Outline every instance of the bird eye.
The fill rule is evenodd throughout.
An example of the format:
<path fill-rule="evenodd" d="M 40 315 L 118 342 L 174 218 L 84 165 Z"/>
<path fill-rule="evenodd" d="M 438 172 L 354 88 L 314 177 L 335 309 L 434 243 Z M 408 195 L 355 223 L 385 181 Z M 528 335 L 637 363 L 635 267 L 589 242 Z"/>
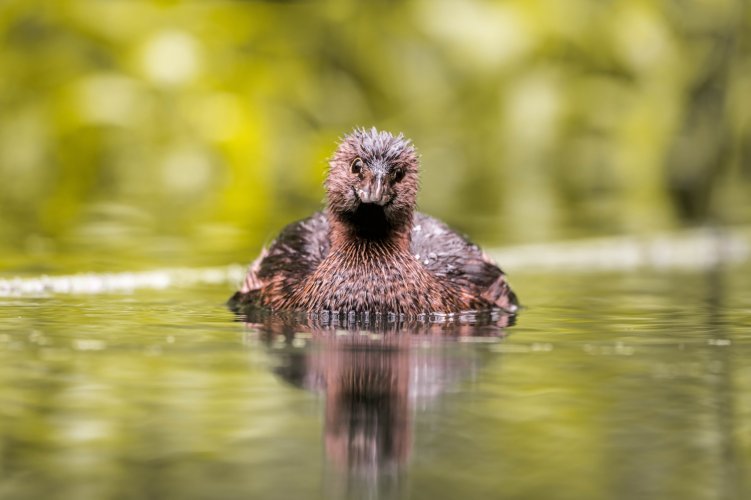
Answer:
<path fill-rule="evenodd" d="M 403 178 L 405 174 L 403 169 L 399 168 L 397 168 L 393 170 L 391 175 L 392 175 L 393 182 L 400 182 Z"/>
<path fill-rule="evenodd" d="M 358 174 L 362 171 L 363 165 L 363 161 L 358 157 L 352 161 L 351 166 L 351 172 L 354 174 Z"/>

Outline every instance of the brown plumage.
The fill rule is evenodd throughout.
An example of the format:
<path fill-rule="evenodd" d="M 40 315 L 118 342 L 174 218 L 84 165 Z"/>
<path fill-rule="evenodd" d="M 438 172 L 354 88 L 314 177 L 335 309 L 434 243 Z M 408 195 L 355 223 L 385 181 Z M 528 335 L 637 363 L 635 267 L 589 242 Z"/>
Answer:
<path fill-rule="evenodd" d="M 342 311 L 393 313 L 411 315 L 434 312 L 447 313 L 496 307 L 512 312 L 517 309 L 517 301 L 500 268 L 476 246 L 435 219 L 415 211 L 419 161 L 415 150 L 408 139 L 372 129 L 358 129 L 343 139 L 330 162 L 330 168 L 326 183 L 328 205 L 326 210 L 286 227 L 279 236 L 250 267 L 242 288 L 230 301 L 236 305 L 251 303 L 277 310 Z"/>

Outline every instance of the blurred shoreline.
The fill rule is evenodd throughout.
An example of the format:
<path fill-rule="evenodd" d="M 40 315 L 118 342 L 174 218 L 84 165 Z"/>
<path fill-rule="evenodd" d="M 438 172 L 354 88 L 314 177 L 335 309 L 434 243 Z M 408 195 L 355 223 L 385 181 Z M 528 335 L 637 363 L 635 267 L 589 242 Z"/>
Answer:
<path fill-rule="evenodd" d="M 512 276 L 534 273 L 564 273 L 568 272 L 587 273 L 624 272 L 641 269 L 650 269 L 658 271 L 701 271 L 727 265 L 740 265 L 748 262 L 751 255 L 751 225 L 742 227 L 697 229 L 647 236 L 625 236 L 585 239 L 491 249 L 487 252 Z M 226 266 L 165 268 L 133 272 L 103 273 L 84 273 L 54 276 L 11 277 L 0 279 L 0 297 L 43 296 L 54 294 L 97 294 L 130 292 L 141 289 L 162 289 L 200 285 L 238 284 L 244 276 L 246 264 L 234 263 Z"/>

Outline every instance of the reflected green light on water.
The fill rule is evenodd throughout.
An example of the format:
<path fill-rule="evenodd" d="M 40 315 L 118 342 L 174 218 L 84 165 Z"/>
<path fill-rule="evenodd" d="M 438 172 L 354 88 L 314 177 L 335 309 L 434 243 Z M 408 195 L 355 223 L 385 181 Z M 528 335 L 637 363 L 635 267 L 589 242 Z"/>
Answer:
<path fill-rule="evenodd" d="M 705 272 L 519 275 L 513 281 L 526 306 L 515 326 L 481 338 L 336 334 L 310 335 L 301 326 L 284 337 L 239 323 L 222 305 L 232 288 L 221 284 L 117 295 L 1 299 L 5 314 L 0 323 L 0 495 L 10 498 L 288 498 L 293 495 L 314 498 L 348 497 L 469 498 L 744 498 L 751 446 L 748 438 L 750 353 L 748 330 L 751 298 L 746 266 Z"/>

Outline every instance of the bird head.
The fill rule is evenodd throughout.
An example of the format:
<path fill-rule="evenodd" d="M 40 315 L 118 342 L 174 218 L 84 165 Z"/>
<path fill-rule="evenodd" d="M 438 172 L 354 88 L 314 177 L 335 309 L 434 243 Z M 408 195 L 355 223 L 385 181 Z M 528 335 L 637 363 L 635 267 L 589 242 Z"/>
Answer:
<path fill-rule="evenodd" d="M 414 147 L 402 134 L 395 136 L 389 133 L 373 129 L 357 129 L 343 138 L 329 163 L 330 167 L 326 183 L 329 212 L 346 216 L 353 214 L 360 210 L 376 211 L 381 210 L 390 222 L 395 223 L 404 218 L 410 219 L 415 207 L 418 184 L 419 159 Z"/>

